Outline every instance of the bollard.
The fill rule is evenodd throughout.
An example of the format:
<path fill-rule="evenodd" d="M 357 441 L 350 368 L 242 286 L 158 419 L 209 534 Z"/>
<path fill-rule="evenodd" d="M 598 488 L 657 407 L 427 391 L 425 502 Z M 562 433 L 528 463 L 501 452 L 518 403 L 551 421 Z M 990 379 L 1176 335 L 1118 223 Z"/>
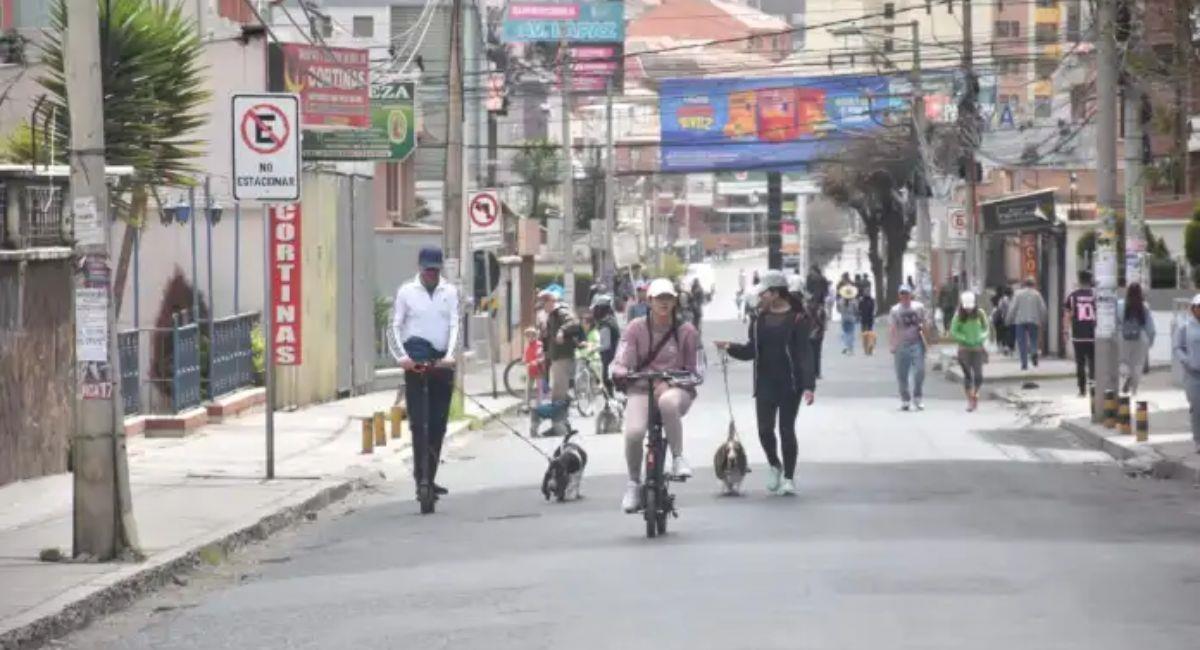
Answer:
<path fill-rule="evenodd" d="M 1118 432 L 1123 435 L 1129 435 L 1132 433 L 1131 426 L 1131 420 L 1130 397 L 1127 395 L 1123 395 L 1119 398 L 1118 415 Z"/>
<path fill-rule="evenodd" d="M 369 454 L 373 453 L 374 440 L 373 425 L 371 418 L 362 418 L 362 454 Z"/>
<path fill-rule="evenodd" d="M 392 439 L 397 440 L 401 439 L 402 425 L 404 417 L 404 412 L 402 406 L 393 406 L 390 412 Z"/>
<path fill-rule="evenodd" d="M 1116 426 L 1116 390 L 1106 390 L 1104 394 L 1103 410 L 1104 418 L 1104 427 L 1111 429 Z"/>
<path fill-rule="evenodd" d="M 387 446 L 387 435 L 385 425 L 383 412 L 380 411 L 375 413 L 372 419 L 374 432 L 374 445 L 380 447 Z"/>
<path fill-rule="evenodd" d="M 1149 428 L 1148 405 L 1148 401 L 1138 401 L 1136 404 L 1136 440 L 1139 442 L 1147 442 L 1149 435 Z"/>

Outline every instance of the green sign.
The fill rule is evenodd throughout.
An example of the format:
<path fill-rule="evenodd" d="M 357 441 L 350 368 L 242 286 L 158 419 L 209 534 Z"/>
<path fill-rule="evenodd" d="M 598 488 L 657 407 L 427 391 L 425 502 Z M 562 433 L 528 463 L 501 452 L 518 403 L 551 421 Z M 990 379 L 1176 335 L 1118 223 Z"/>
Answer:
<path fill-rule="evenodd" d="M 415 114 L 415 86 L 412 82 L 373 84 L 370 90 L 370 127 L 363 129 L 327 131 L 305 130 L 302 137 L 302 158 L 306 160 L 330 160 L 351 161 L 378 160 L 398 162 L 407 158 L 416 149 Z"/>

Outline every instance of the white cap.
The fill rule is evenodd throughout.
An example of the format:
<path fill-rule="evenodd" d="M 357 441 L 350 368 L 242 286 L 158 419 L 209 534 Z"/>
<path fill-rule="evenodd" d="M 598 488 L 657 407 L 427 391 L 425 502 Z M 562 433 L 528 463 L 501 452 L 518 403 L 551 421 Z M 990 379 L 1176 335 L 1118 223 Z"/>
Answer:
<path fill-rule="evenodd" d="M 772 269 L 767 271 L 761 276 L 760 283 L 764 289 L 788 289 L 788 278 L 781 270 Z"/>
<path fill-rule="evenodd" d="M 1200 292 L 1193 297 L 1191 304 L 1193 306 L 1200 306 Z"/>
<path fill-rule="evenodd" d="M 974 309 L 977 305 L 975 293 L 969 291 L 963 291 L 960 297 L 960 301 L 962 308 L 969 310 Z"/>
<path fill-rule="evenodd" d="M 898 290 L 898 293 L 904 293 L 913 294 L 913 288 L 905 282 L 905 284 L 901 284 Z"/>
<path fill-rule="evenodd" d="M 669 295 L 673 297 L 677 295 L 674 285 L 668 278 L 656 278 L 650 284 L 648 290 L 649 297 L 653 298 L 662 295 Z"/>

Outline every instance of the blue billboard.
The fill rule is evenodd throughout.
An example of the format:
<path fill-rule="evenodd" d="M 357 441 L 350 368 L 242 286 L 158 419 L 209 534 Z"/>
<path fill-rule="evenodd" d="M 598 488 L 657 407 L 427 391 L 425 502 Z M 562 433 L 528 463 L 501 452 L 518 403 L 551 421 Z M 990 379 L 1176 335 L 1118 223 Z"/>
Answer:
<path fill-rule="evenodd" d="M 891 91 L 891 79 L 879 76 L 829 76 L 825 77 L 679 80 L 665 80 L 660 87 L 660 103 L 662 170 L 674 172 L 759 169 L 764 170 L 798 169 L 829 155 L 845 140 L 906 119 L 907 99 Z"/>
<path fill-rule="evenodd" d="M 625 41 L 624 2 L 580 2 L 568 3 L 546 2 L 510 2 L 507 7 L 503 24 L 502 37 L 505 42 L 515 43 L 528 42 L 559 42 L 564 39 L 570 43 L 621 43 Z"/>

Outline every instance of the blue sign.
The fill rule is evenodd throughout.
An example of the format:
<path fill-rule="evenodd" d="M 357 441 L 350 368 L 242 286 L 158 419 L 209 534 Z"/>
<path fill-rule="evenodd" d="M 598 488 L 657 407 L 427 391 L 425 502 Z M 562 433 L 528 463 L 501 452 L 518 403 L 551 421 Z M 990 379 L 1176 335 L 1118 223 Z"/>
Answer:
<path fill-rule="evenodd" d="M 571 43 L 617 43 L 625 41 L 624 6 L 622 2 L 555 3 L 551 2 L 510 2 L 506 10 L 502 33 L 504 42 L 559 42 L 565 40 Z"/>
<path fill-rule="evenodd" d="M 892 79 L 876 76 L 830 76 L 797 78 L 665 80 L 660 89 L 662 171 L 679 172 L 722 170 L 777 170 L 802 168 L 837 150 L 847 139 L 907 120 L 908 99 L 891 89 Z"/>

